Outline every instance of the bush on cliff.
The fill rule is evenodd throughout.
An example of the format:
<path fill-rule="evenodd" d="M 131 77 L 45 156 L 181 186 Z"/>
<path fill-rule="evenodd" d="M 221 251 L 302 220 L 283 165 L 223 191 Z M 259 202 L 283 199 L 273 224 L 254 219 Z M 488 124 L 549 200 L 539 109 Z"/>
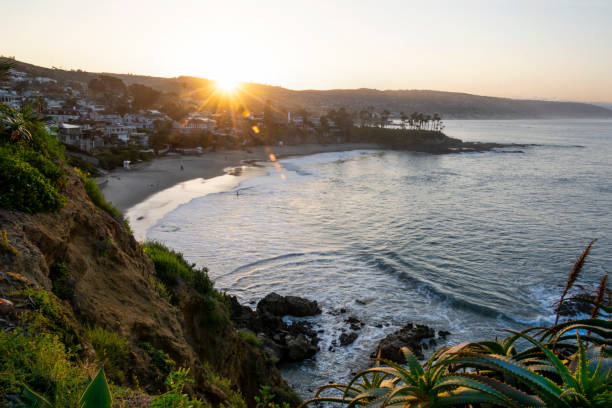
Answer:
<path fill-rule="evenodd" d="M 183 284 L 195 290 L 202 296 L 201 302 L 202 312 L 207 325 L 211 327 L 222 326 L 230 323 L 226 296 L 214 289 L 213 284 L 209 277 L 207 268 L 196 268 L 195 264 L 189 264 L 180 253 L 170 249 L 159 242 L 150 241 L 143 244 L 143 251 L 154 263 L 157 277 L 162 285 L 154 284 L 160 295 L 165 298 L 169 298 L 171 303 L 175 305 L 179 304 L 179 297 L 176 290 Z"/>
<path fill-rule="evenodd" d="M 0 207 L 31 213 L 56 210 L 63 207 L 66 201 L 60 191 L 63 187 L 65 173 L 61 165 L 63 161 L 63 152 L 55 138 L 49 134 L 35 116 L 28 110 L 19 111 L 4 104 L 0 104 L 0 177 L 3 181 L 0 185 Z"/>

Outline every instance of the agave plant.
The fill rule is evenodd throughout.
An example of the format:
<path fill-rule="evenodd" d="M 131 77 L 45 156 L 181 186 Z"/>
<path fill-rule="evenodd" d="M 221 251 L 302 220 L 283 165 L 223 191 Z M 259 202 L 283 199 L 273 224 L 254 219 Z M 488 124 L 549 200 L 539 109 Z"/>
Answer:
<path fill-rule="evenodd" d="M 455 355 L 446 348 L 440 349 L 426 362 L 422 366 L 412 352 L 407 348 L 401 349 L 406 361 L 406 367 L 381 359 L 387 366 L 378 366 L 362 371 L 347 384 L 332 384 L 320 388 L 314 398 L 304 403 L 304 405 L 324 401 L 346 404 L 350 407 L 357 406 L 380 407 L 391 407 L 395 406 L 416 407 L 460 406 L 466 404 L 491 404 L 507 407 L 530 406 L 544 406 L 542 400 L 521 391 L 493 378 L 476 373 L 457 373 L 449 371 L 449 365 L 454 362 Z M 342 397 L 330 397 L 322 396 L 323 390 L 333 389 L 343 392 Z"/>

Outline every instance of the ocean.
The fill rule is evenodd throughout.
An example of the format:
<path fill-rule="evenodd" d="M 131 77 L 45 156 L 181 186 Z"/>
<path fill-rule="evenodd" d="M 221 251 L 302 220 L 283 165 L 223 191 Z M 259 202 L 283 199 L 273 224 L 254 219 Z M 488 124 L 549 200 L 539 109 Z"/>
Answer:
<path fill-rule="evenodd" d="M 239 181 L 205 195 L 195 194 L 149 227 L 145 235 L 183 252 L 188 260 L 208 268 L 217 288 L 237 296 L 242 303 L 252 306 L 269 292 L 317 299 L 324 313 L 309 319 L 321 332 L 320 352 L 311 360 L 282 367 L 283 375 L 302 397 L 310 397 L 317 387 L 332 381 L 341 381 L 370 364 L 368 358 L 380 339 L 411 321 L 451 332 L 446 345 L 504 335 L 503 329 L 548 324 L 555 320 L 551 304 L 558 299 L 573 263 L 592 238 L 598 238 L 584 267 L 579 289 L 592 290 L 604 273 L 612 270 L 612 121 L 584 120 L 446 121 L 445 134 L 469 141 L 523 143 L 531 146 L 480 153 L 433 155 L 381 150 L 328 153 L 290 158 L 244 170 Z M 365 323 L 353 345 L 328 349 L 347 326 L 343 319 L 352 314 Z M 344 316 L 333 313 L 342 307 L 349 311 Z"/>

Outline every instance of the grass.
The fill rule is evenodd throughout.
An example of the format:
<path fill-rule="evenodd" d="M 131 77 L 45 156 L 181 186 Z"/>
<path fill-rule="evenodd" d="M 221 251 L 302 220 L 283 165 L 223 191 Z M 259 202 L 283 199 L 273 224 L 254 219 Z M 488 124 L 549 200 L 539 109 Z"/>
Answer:
<path fill-rule="evenodd" d="M 564 300 L 568 292 L 578 278 L 587 256 L 592 246 L 596 241 L 598 239 L 593 239 L 586 247 L 572 268 L 569 275 L 563 292 L 557 306 L 556 312 L 555 325 L 557 324 L 560 316 L 560 311 Z"/>
<path fill-rule="evenodd" d="M 238 333 L 239 337 L 247 343 L 258 347 L 262 346 L 262 340 L 260 339 L 252 332 L 250 330 L 242 329 L 243 330 L 238 330 Z"/>
<path fill-rule="evenodd" d="M 69 279 L 68 274 L 68 269 L 65 264 L 61 263 L 54 263 L 50 269 L 50 278 L 52 282 L 52 292 L 59 298 L 63 300 L 72 300 L 74 296 L 74 283 Z"/>
<path fill-rule="evenodd" d="M 124 337 L 112 331 L 99 327 L 90 327 L 86 329 L 86 334 L 95 350 L 97 359 L 104 367 L 110 378 L 119 382 L 125 382 L 125 369 L 128 367 L 131 348 L 129 341 Z"/>
<path fill-rule="evenodd" d="M 59 304 L 53 295 L 43 289 L 27 288 L 18 293 L 26 298 L 33 304 L 34 310 L 24 312 L 21 316 L 21 321 L 24 325 L 32 330 L 49 333 L 56 335 L 60 340 L 72 354 L 79 354 L 84 350 L 72 316 Z"/>
<path fill-rule="evenodd" d="M 80 176 L 84 183 L 84 188 L 91 200 L 94 204 L 108 213 L 114 217 L 120 217 L 122 216 L 121 212 L 117 209 L 105 199 L 99 187 L 93 178 L 92 179 L 89 174 L 76 167 L 74 169 L 76 173 Z"/>
<path fill-rule="evenodd" d="M 142 342 L 137 345 L 148 353 L 152 360 L 154 365 L 161 371 L 164 376 L 166 376 L 175 368 L 176 364 L 169 356 L 167 353 L 154 347 L 151 343 L 147 342 Z"/>
<path fill-rule="evenodd" d="M 18 396 L 23 393 L 23 384 L 26 384 L 35 391 L 44 394 L 57 407 L 76 407 L 79 397 L 87 382 L 87 377 L 77 364 L 73 362 L 74 356 L 66 348 L 58 336 L 34 330 L 17 329 L 11 332 L 0 331 L 0 394 L 5 396 L 11 394 Z"/>
<path fill-rule="evenodd" d="M 11 254 L 14 256 L 18 256 L 19 252 L 15 247 L 11 245 L 8 239 L 6 229 L 5 231 L 4 229 L 0 231 L 0 250 L 1 250 L 5 253 Z"/>
<path fill-rule="evenodd" d="M 215 290 L 212 282 L 209 278 L 207 268 L 198 269 L 194 264 L 189 264 L 181 253 L 175 251 L 158 242 L 151 241 L 143 243 L 143 251 L 153 262 L 155 266 L 156 276 L 160 284 L 154 282 L 154 286 L 160 295 L 169 300 L 171 304 L 178 305 L 180 301 L 177 290 L 181 283 L 196 290 L 202 297 L 201 303 L 203 320 L 208 327 L 221 327 L 230 323 L 229 314 L 226 306 L 227 300 L 225 295 Z"/>

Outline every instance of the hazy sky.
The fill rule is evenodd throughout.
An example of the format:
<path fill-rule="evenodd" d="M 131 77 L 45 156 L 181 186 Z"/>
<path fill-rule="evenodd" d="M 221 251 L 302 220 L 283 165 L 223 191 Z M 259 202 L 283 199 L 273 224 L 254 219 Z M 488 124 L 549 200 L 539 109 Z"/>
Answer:
<path fill-rule="evenodd" d="M 367 88 L 390 89 L 432 89 L 511 97 L 591 101 L 612 101 L 612 0 L 495 1 L 326 0 L 217 0 L 177 1 L 139 0 L 0 0 L 0 54 L 40 65 L 99 71 L 167 76 L 192 75 L 215 79 L 228 77 L 283 86 L 295 89 Z"/>

